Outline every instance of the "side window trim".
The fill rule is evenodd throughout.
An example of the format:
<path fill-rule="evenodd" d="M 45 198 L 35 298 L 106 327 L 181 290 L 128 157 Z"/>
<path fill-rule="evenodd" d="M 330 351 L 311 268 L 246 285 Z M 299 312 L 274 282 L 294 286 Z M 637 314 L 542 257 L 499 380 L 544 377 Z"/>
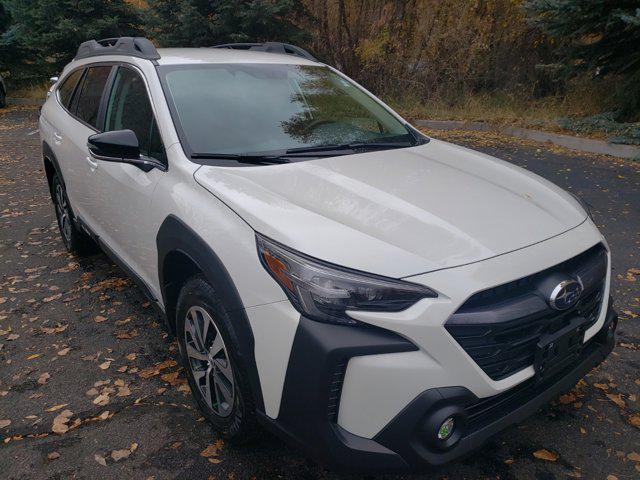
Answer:
<path fill-rule="evenodd" d="M 121 64 L 113 64 L 112 69 L 105 85 L 98 112 L 98 117 L 97 122 L 99 131 L 103 132 L 105 128 L 105 125 L 107 109 L 110 98 L 113 92 L 113 86 L 117 73 L 121 67 Z"/>

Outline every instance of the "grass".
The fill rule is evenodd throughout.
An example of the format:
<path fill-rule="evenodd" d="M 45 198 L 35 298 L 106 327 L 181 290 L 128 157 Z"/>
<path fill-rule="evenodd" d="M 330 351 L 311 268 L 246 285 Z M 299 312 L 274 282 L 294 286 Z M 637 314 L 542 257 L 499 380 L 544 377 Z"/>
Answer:
<path fill-rule="evenodd" d="M 38 99 L 42 99 L 46 98 L 46 94 L 51 84 L 46 83 L 44 84 L 37 84 L 19 88 L 15 89 L 8 88 L 7 96 L 11 98 L 21 98 Z"/>
<path fill-rule="evenodd" d="M 566 94 L 535 98 L 510 93 L 500 92 L 461 95 L 454 98 L 446 98 L 435 96 L 425 103 L 415 95 L 406 95 L 401 98 L 393 97 L 387 99 L 388 103 L 408 118 L 417 119 L 479 121 L 486 122 L 499 126 L 515 126 L 545 130 L 593 138 L 605 139 L 617 143 L 640 144 L 640 122 L 632 123 L 621 123 L 616 121 L 614 95 L 617 85 L 582 81 L 571 86 Z"/>

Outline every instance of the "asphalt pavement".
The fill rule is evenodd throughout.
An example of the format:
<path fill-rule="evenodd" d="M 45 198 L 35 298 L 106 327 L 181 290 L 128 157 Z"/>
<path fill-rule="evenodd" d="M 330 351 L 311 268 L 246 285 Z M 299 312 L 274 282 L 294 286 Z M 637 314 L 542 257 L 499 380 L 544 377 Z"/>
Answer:
<path fill-rule="evenodd" d="M 42 166 L 36 125 L 37 108 L 17 106 L 0 111 L 0 479 L 125 479 L 273 479 L 328 479 L 351 478 L 327 471 L 268 433 L 250 445 L 235 448 L 219 440 L 197 411 L 176 362 L 178 353 L 175 342 L 167 335 L 141 292 L 101 252 L 84 259 L 67 254 L 60 240 Z M 501 433 L 473 455 L 427 474 L 369 477 L 391 479 L 557 479 L 572 478 L 620 480 L 640 477 L 640 162 L 577 153 L 545 145 L 476 132 L 432 132 L 436 136 L 492 154 L 526 168 L 583 197 L 593 208 L 593 215 L 610 243 L 613 256 L 613 293 L 621 319 L 617 346 L 609 359 L 574 388 L 524 422 Z"/>

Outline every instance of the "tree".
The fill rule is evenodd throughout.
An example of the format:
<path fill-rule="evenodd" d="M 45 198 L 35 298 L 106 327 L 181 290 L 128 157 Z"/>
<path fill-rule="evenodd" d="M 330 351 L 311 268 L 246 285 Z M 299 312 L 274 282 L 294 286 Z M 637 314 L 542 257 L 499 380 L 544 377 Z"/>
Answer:
<path fill-rule="evenodd" d="M 526 0 L 523 6 L 534 22 L 545 32 L 559 41 L 561 47 L 560 52 L 565 59 L 567 69 L 573 72 L 588 71 L 595 76 L 604 76 L 608 74 L 617 74 L 623 76 L 627 87 L 627 94 L 622 113 L 627 118 L 640 115 L 640 6 L 637 0 Z"/>
<path fill-rule="evenodd" d="M 86 40 L 120 36 L 134 36 L 140 34 L 141 17 L 138 9 L 124 0 L 95 1 L 91 0 L 60 0 L 53 2 L 46 0 L 4 0 L 4 6 L 10 14 L 12 23 L 2 36 L 4 42 L 11 42 L 15 46 L 29 52 L 29 58 L 25 59 L 29 64 L 30 70 L 41 75 L 47 75 L 58 72 L 73 58 L 80 43 Z"/>
<path fill-rule="evenodd" d="M 179 46 L 209 46 L 221 43 L 238 42 L 286 41 L 297 44 L 305 39 L 305 32 L 294 22 L 303 15 L 306 11 L 303 3 L 295 0 L 149 0 L 146 18 L 147 31 L 164 47 Z"/>

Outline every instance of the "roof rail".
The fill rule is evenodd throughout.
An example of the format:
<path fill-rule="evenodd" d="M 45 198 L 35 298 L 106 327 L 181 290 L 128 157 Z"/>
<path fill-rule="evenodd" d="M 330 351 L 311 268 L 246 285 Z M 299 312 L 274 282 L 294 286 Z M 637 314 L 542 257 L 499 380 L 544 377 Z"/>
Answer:
<path fill-rule="evenodd" d="M 243 50 L 249 50 L 262 51 L 270 53 L 285 54 L 293 55 L 317 62 L 318 60 L 305 50 L 294 45 L 280 42 L 266 42 L 262 43 L 232 43 L 215 45 L 210 48 L 219 48 Z"/>
<path fill-rule="evenodd" d="M 87 58 L 89 57 L 107 55 L 120 55 L 133 56 L 145 59 L 156 60 L 161 57 L 152 42 L 146 38 L 142 37 L 117 37 L 98 40 L 91 40 L 81 43 L 76 54 L 75 59 Z"/>

